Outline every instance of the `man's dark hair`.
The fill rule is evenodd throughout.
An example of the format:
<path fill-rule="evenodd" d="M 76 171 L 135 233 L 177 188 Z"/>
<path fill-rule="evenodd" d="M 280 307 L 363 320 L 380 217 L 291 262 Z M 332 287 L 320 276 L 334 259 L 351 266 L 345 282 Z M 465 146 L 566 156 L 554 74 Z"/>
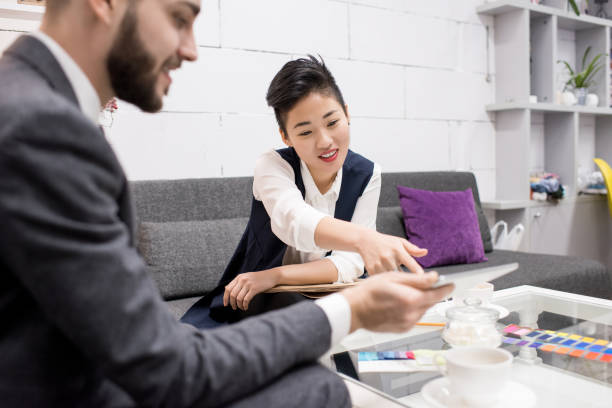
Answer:
<path fill-rule="evenodd" d="M 335 97 L 345 113 L 346 114 L 345 102 L 333 76 L 326 66 L 322 58 L 318 59 L 309 54 L 307 58 L 302 58 L 287 62 L 275 76 L 269 86 L 266 98 L 268 105 L 274 109 L 275 115 L 278 123 L 285 136 L 287 136 L 286 123 L 288 112 L 303 98 L 313 92 L 317 92 L 326 95 Z"/>

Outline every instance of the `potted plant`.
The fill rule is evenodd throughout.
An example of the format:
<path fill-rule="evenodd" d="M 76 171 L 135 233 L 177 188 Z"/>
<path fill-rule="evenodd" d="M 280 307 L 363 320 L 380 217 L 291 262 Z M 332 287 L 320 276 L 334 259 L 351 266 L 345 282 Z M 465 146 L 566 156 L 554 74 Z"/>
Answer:
<path fill-rule="evenodd" d="M 582 66 L 581 71 L 572 69 L 569 63 L 563 60 L 559 60 L 558 63 L 564 63 L 568 70 L 570 75 L 569 79 L 566 83 L 564 88 L 573 90 L 579 104 L 584 106 L 588 88 L 594 83 L 593 78 L 603 66 L 601 58 L 608 54 L 601 53 L 597 55 L 587 64 L 587 59 L 591 49 L 590 45 L 585 51 L 582 60 Z"/>

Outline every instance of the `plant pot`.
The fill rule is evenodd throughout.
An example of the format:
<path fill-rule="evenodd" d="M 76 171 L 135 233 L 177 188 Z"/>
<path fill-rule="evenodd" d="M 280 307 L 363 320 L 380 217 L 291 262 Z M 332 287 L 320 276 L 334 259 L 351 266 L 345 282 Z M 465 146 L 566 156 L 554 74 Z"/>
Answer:
<path fill-rule="evenodd" d="M 578 106 L 579 105 L 585 105 L 586 99 L 586 97 L 588 93 L 588 89 L 586 88 L 577 88 L 573 91 L 576 97 Z"/>

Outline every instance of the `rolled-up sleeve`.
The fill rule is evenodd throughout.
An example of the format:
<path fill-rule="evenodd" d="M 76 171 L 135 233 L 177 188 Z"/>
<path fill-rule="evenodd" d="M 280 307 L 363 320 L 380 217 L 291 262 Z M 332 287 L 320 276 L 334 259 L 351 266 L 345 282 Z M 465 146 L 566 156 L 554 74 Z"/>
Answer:
<path fill-rule="evenodd" d="M 262 202 L 271 220 L 271 229 L 278 238 L 286 244 L 300 251 L 309 252 L 323 250 L 315 244 L 315 231 L 319 222 L 328 215 L 307 204 L 295 183 L 295 175 L 291 166 L 275 151 L 270 151 L 261 156 L 257 161 L 254 174 L 253 192 L 255 199 Z"/>

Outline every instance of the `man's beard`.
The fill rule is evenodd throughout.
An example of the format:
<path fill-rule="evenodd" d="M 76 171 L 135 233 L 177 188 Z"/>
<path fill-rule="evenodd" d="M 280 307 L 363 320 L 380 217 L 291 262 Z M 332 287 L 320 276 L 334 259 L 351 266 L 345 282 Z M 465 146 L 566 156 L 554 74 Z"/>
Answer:
<path fill-rule="evenodd" d="M 143 42 L 138 35 L 137 18 L 135 9 L 130 9 L 126 13 L 119 29 L 118 35 L 107 58 L 107 69 L 109 73 L 111 84 L 118 98 L 135 105 L 145 112 L 157 112 L 163 107 L 163 99 L 156 94 L 156 84 L 158 76 L 155 71 L 155 58 L 147 51 Z"/>

